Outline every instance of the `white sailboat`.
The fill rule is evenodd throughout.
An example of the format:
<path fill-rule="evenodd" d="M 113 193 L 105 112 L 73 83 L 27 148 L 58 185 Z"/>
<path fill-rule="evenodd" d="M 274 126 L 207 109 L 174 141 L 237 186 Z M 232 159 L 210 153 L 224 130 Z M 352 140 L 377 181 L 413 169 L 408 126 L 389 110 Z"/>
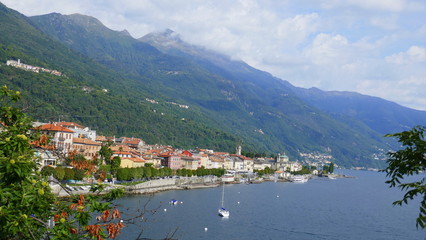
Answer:
<path fill-rule="evenodd" d="M 222 193 L 221 206 L 218 211 L 219 216 L 227 218 L 225 217 L 229 217 L 229 210 L 226 210 L 224 207 L 224 183 L 223 186 Z"/>

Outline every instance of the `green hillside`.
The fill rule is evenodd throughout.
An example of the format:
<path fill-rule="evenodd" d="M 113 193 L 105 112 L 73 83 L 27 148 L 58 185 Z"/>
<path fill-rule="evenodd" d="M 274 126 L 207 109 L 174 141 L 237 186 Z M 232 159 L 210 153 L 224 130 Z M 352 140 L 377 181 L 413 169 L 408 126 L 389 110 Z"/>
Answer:
<path fill-rule="evenodd" d="M 183 43 L 178 41 L 173 44 L 174 48 L 167 51 L 161 50 L 161 39 L 156 39 L 160 45 L 155 45 L 161 52 L 144 42 L 132 38 L 128 35 L 108 29 L 97 20 L 91 17 L 75 14 L 71 15 L 50 14 L 31 18 L 34 24 L 45 33 L 81 53 L 143 85 L 145 91 L 156 94 L 156 98 L 186 104 L 200 112 L 191 116 L 194 120 L 237 135 L 243 143 L 243 148 L 250 151 L 273 153 L 286 152 L 296 160 L 299 152 L 328 152 L 334 156 L 339 164 L 350 165 L 377 165 L 381 162 L 371 161 L 371 155 L 377 151 L 377 147 L 386 147 L 378 134 L 361 124 L 355 129 L 300 100 L 281 80 L 274 78 L 269 74 L 256 70 L 245 64 L 216 56 L 216 61 L 212 61 L 211 52 L 205 53 L 190 47 L 188 53 L 178 47 Z"/>
<path fill-rule="evenodd" d="M 231 151 L 235 148 L 237 138 L 220 130 L 212 128 L 188 118 L 182 119 L 181 115 L 189 116 L 198 114 L 191 109 L 183 109 L 167 103 L 152 104 L 146 101 L 146 97 L 151 97 L 139 83 L 123 76 L 51 39 L 31 25 L 26 17 L 0 4 L 0 69 L 0 84 L 5 84 L 14 89 L 21 91 L 26 101 L 24 108 L 34 119 L 41 121 L 55 121 L 60 120 L 73 121 L 94 128 L 101 134 L 120 136 L 129 136 L 140 137 L 150 143 L 172 144 L 179 147 L 210 147 L 215 149 Z M 5 64 L 8 59 L 20 59 L 23 63 L 61 71 L 65 76 L 60 77 L 45 73 L 34 73 L 11 67 Z"/>

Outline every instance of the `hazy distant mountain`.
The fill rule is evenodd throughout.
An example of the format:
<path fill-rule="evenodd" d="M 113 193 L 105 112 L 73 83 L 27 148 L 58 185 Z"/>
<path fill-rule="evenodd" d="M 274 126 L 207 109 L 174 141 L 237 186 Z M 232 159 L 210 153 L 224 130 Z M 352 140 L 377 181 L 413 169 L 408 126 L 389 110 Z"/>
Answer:
<path fill-rule="evenodd" d="M 317 88 L 312 88 L 308 89 L 296 87 L 284 80 L 285 85 L 300 98 L 308 103 L 337 117 L 344 117 L 346 122 L 348 117 L 361 121 L 372 129 L 381 134 L 391 133 L 408 130 L 417 125 L 426 125 L 426 111 L 414 110 L 380 98 L 359 94 L 354 92 L 334 91 L 323 91 Z M 169 29 L 163 32 L 151 33 L 139 39 L 152 45 L 164 52 L 170 54 L 189 57 L 207 66 L 213 64 L 234 74 L 256 75 L 258 83 L 270 84 L 277 81 L 268 73 L 262 72 L 247 65 L 243 62 L 233 61 L 228 57 L 198 46 L 194 46 L 186 43 L 180 39 L 178 34 Z M 278 81 L 283 82 L 280 78 Z"/>
<path fill-rule="evenodd" d="M 40 30 L 87 58 L 77 57 L 74 52 L 64 58 L 72 62 L 96 60 L 106 70 L 89 78 L 79 78 L 95 86 L 102 86 L 103 78 L 117 78 L 126 90 L 114 88 L 122 100 L 137 106 L 155 107 L 147 104 L 144 100 L 148 97 L 159 102 L 173 102 L 189 106 L 188 111 L 167 107 L 172 105 L 163 105 L 162 110 L 172 119 L 187 118 L 188 124 L 180 122 L 172 124 L 157 117 L 158 123 L 145 123 L 145 118 L 152 120 L 156 114 L 145 112 L 136 125 L 131 121 L 124 122 L 113 118 L 109 123 L 110 127 L 119 126 L 124 129 L 126 124 L 137 133 L 140 125 L 139 136 L 153 136 L 157 133 L 165 137 L 161 140 L 178 145 L 189 145 L 198 139 L 208 141 L 209 133 L 215 148 L 214 140 L 227 139 L 223 145 L 242 143 L 244 150 L 270 153 L 287 152 L 295 160 L 300 158 L 299 153 L 319 152 L 334 155 L 336 163 L 348 166 L 378 166 L 382 161 L 372 160 L 372 155 L 378 152 L 378 148 L 387 148 L 381 134 L 373 130 L 361 121 L 347 117 L 347 121 L 309 102 L 287 82 L 278 79 L 267 73 L 253 68 L 241 61 L 233 61 L 229 57 L 183 42 L 173 31 L 148 35 L 138 40 L 133 38 L 124 32 L 110 30 L 94 18 L 77 14 L 72 15 L 50 14 L 27 19 L 21 16 L 25 21 L 29 21 Z M 69 63 L 61 67 L 68 70 L 70 75 L 86 74 L 86 70 L 71 67 Z M 51 54 L 31 56 L 50 65 Z M 210 131 L 204 132 L 199 128 L 204 126 L 226 132 L 214 134 Z M 103 69 L 94 63 L 87 63 L 90 69 Z M 158 132 L 159 123 L 164 123 L 160 129 L 174 134 L 163 134 Z M 43 49 L 54 43 L 47 42 L 36 48 Z M 105 109 L 106 104 L 99 101 L 98 108 Z M 57 55 L 70 50 L 62 47 Z M 117 110 L 116 115 L 124 115 L 128 113 Z M 31 41 L 27 43 L 21 39 L 21 45 L 32 44 Z M 82 119 L 82 124 L 91 122 Z M 147 124 L 153 124 L 154 128 L 149 128 Z M 85 109 L 80 109 L 81 113 L 86 113 Z M 233 141 L 231 136 L 238 136 Z M 0 42 L 5 45 L 11 42 Z"/>
<path fill-rule="evenodd" d="M 302 88 L 294 88 L 293 90 L 296 94 L 298 96 L 310 104 L 336 116 L 345 116 L 357 119 L 362 121 L 372 129 L 382 134 L 393 133 L 408 130 L 417 125 L 421 125 L 426 126 L 426 111 L 422 111 L 411 109 L 377 97 L 368 96 L 353 92 L 323 91 L 319 89 L 315 88 L 306 89 Z"/>

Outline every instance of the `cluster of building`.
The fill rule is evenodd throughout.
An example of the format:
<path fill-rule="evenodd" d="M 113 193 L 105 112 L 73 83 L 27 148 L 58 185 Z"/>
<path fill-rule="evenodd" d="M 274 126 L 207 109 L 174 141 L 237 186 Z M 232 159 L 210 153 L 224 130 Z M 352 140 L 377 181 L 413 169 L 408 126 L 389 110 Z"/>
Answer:
<path fill-rule="evenodd" d="M 117 156 L 121 158 L 121 167 L 126 167 L 131 168 L 145 166 L 146 163 L 152 164 L 154 168 L 168 167 L 174 170 L 182 168 L 194 170 L 201 167 L 208 169 L 219 168 L 240 172 L 251 172 L 268 168 L 276 170 L 280 172 L 298 171 L 302 169 L 302 164 L 298 162 L 290 162 L 288 157 L 284 154 L 278 154 L 277 158 L 258 158 L 254 159 L 241 155 L 241 146 L 236 147 L 236 153 L 232 154 L 227 152 L 218 152 L 208 149 L 198 149 L 190 150 L 176 149 L 170 146 L 156 145 L 148 145 L 141 138 L 125 137 L 109 137 L 97 135 L 95 131 L 87 127 L 71 122 L 56 122 L 54 123 L 34 123 L 34 126 L 50 138 L 50 144 L 54 148 L 36 147 L 37 155 L 41 158 L 41 166 L 61 164 L 60 159 L 58 155 L 66 156 L 72 152 L 82 155 L 88 160 L 98 158 L 102 144 L 108 142 L 112 143 L 110 147 L 113 152 L 113 157 Z"/>
<path fill-rule="evenodd" d="M 44 72 L 49 73 L 53 75 L 60 76 L 62 76 L 62 73 L 56 70 L 53 70 L 31 65 L 21 63 L 20 59 L 16 60 L 18 61 L 12 60 L 7 60 L 6 63 L 7 66 L 10 66 L 22 69 L 28 71 L 36 72 L 37 73 Z"/>

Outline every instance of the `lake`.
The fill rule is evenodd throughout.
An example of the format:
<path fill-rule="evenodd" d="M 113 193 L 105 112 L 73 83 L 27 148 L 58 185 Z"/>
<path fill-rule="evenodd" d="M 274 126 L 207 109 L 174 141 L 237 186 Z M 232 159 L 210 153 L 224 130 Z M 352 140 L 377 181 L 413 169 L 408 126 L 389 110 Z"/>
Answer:
<path fill-rule="evenodd" d="M 328 239 L 333 240 L 348 239 L 403 240 L 426 239 L 426 230 L 417 230 L 415 224 L 419 209 L 419 200 L 414 200 L 403 206 L 393 206 L 392 202 L 401 198 L 403 194 L 400 190 L 389 187 L 384 183 L 386 179 L 384 173 L 365 171 L 337 170 L 338 173 L 354 176 L 354 178 L 340 178 L 333 180 L 326 178 L 314 178 L 306 183 L 268 182 L 257 184 L 245 184 L 225 185 L 225 205 L 230 211 L 230 217 L 225 219 L 218 216 L 217 211 L 221 201 L 222 187 L 190 190 L 169 191 L 158 193 L 152 196 L 144 195 L 127 196 L 117 201 L 123 212 L 123 218 L 138 216 L 143 209 L 152 210 L 145 213 L 143 219 L 139 217 L 135 219 L 133 224 L 127 224 L 122 233 L 117 239 L 137 239 L 141 233 L 143 238 L 158 239 L 172 236 L 176 239 L 289 239 L 307 240 Z M 183 204 L 171 205 L 167 204 L 172 199 L 176 199 Z"/>

